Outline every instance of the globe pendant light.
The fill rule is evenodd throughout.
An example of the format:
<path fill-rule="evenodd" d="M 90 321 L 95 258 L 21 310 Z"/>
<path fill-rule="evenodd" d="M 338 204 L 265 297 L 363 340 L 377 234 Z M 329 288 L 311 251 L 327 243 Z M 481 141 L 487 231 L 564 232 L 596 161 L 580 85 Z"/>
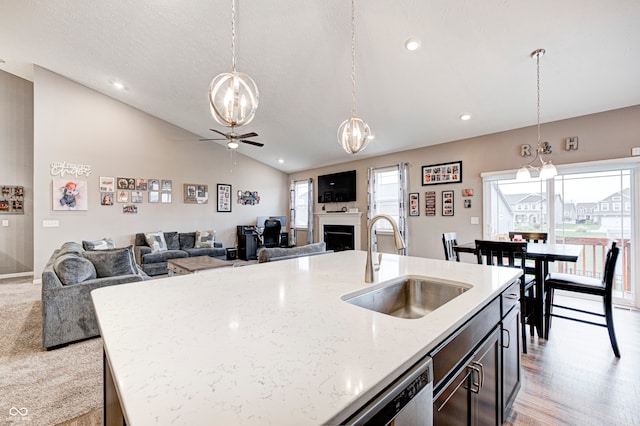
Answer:
<path fill-rule="evenodd" d="M 259 94 L 257 86 L 251 77 L 246 74 L 236 70 L 235 33 L 236 9 L 235 0 L 232 0 L 232 71 L 227 73 L 222 73 L 216 76 L 211 82 L 209 89 L 209 97 L 211 112 L 215 120 L 221 125 L 234 128 L 247 124 L 253 120 L 258 106 L 259 98 Z"/>
<path fill-rule="evenodd" d="M 557 170 L 550 160 L 548 161 L 544 161 L 543 154 L 551 154 L 551 147 L 548 142 L 542 142 L 540 134 L 540 57 L 546 53 L 545 49 L 536 49 L 530 56 L 536 59 L 537 73 L 537 142 L 536 155 L 532 161 L 522 166 L 517 172 L 516 179 L 521 181 L 526 180 L 531 178 L 530 169 L 539 171 L 539 175 L 540 179 L 545 180 L 555 177 L 557 174 Z M 536 167 L 532 165 L 539 158 L 541 165 Z"/>
<path fill-rule="evenodd" d="M 346 152 L 350 154 L 358 153 L 364 149 L 372 138 L 372 135 L 369 127 L 363 119 L 356 117 L 355 112 L 355 9 L 354 0 L 351 0 L 351 44 L 352 64 L 351 71 L 352 93 L 352 102 L 351 117 L 343 122 L 339 126 L 337 135 L 339 143 Z"/>

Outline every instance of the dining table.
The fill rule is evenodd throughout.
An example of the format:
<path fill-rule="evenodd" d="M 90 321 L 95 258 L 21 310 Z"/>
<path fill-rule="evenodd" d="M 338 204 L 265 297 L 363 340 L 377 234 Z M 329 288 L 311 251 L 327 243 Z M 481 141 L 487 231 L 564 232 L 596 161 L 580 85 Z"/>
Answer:
<path fill-rule="evenodd" d="M 537 333 L 540 339 L 544 337 L 544 328 L 543 324 L 544 320 L 545 280 L 548 273 L 548 263 L 557 261 L 576 262 L 583 251 L 583 246 L 574 244 L 530 242 L 527 245 L 527 252 L 526 259 L 534 260 L 535 276 L 534 320 Z M 471 253 L 475 255 L 477 254 L 475 242 L 454 245 L 454 250 L 459 253 Z"/>

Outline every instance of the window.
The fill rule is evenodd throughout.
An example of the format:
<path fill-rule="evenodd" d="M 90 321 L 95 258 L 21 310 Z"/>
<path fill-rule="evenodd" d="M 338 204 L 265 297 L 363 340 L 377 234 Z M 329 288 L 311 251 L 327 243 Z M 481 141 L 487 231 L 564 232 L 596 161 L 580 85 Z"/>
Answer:
<path fill-rule="evenodd" d="M 615 202 L 612 204 L 613 210 L 614 211 L 621 211 L 621 203 L 619 202 Z"/>
<path fill-rule="evenodd" d="M 604 202 L 600 203 L 600 211 L 605 212 L 605 211 L 609 211 L 609 204 L 607 202 Z"/>
<path fill-rule="evenodd" d="M 371 211 L 373 215 L 382 214 L 386 214 L 390 216 L 398 223 L 400 214 L 400 180 L 399 171 L 397 166 L 373 169 L 373 180 L 372 203 Z M 376 230 L 392 230 L 391 225 L 386 221 L 381 221 L 376 223 Z"/>
<path fill-rule="evenodd" d="M 294 227 L 304 229 L 308 228 L 309 192 L 309 184 L 307 180 L 294 182 L 294 200 L 295 220 Z"/>

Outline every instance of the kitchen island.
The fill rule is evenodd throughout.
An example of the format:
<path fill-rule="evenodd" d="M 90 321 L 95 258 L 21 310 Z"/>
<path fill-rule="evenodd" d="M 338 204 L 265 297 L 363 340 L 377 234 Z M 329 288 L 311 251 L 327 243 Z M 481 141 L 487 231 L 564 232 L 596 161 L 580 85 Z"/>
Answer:
<path fill-rule="evenodd" d="M 426 355 L 515 281 L 521 272 L 514 269 L 385 254 L 373 285 L 364 283 L 365 251 L 349 251 L 235 268 L 222 268 L 201 273 L 109 287 L 94 291 L 92 295 L 104 344 L 107 388 L 111 381 L 127 425 L 169 424 L 300 425 L 340 423 L 408 368 Z M 465 284 L 469 290 L 420 319 L 403 319 L 371 311 L 345 302 L 342 296 L 402 276 L 426 276 L 437 280 Z"/>

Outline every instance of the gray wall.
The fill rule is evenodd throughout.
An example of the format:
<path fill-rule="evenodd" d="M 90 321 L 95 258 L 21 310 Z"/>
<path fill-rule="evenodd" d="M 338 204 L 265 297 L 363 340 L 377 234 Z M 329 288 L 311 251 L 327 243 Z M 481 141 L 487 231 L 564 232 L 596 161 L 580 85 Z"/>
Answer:
<path fill-rule="evenodd" d="M 525 162 L 520 155 L 520 144 L 536 145 L 537 135 L 535 126 L 387 155 L 344 163 L 337 165 L 290 174 L 290 179 L 299 180 L 313 177 L 317 192 L 317 175 L 355 169 L 357 173 L 357 202 L 327 205 L 329 210 L 336 210 L 344 204 L 348 207 L 358 207 L 362 212 L 367 212 L 367 168 L 386 166 L 409 161 L 409 192 L 420 192 L 420 217 L 408 217 L 409 227 L 409 253 L 415 256 L 437 258 L 444 258 L 441 240 L 442 232 L 456 231 L 460 242 L 466 242 L 482 237 L 482 187 L 481 172 L 515 170 Z M 541 128 L 542 138 L 552 144 L 553 154 L 544 158 L 553 160 L 555 165 L 627 157 L 631 155 L 631 147 L 640 146 L 640 106 L 626 108 L 544 124 Z M 421 166 L 459 160 L 463 163 L 463 183 L 421 186 Z M 440 196 L 442 190 L 454 190 L 455 204 L 455 217 L 441 217 Z M 437 217 L 424 216 L 424 191 L 437 191 Z M 579 149 L 575 151 L 564 151 L 563 139 L 570 136 L 579 136 Z M 473 188 L 472 207 L 467 210 L 463 206 L 462 189 Z M 471 217 L 479 217 L 479 225 L 470 225 Z M 384 144 L 384 140 L 376 139 L 371 143 Z M 319 212 L 322 205 L 316 204 L 315 209 Z M 364 232 L 362 243 L 366 248 Z M 363 216 L 363 227 L 367 219 Z M 316 225 L 316 242 L 318 230 Z"/>
<path fill-rule="evenodd" d="M 230 152 L 225 147 L 212 142 L 198 142 L 198 136 L 37 66 L 34 71 L 35 110 L 34 115 L 34 269 L 36 280 L 53 250 L 66 241 L 79 241 L 111 237 L 120 246 L 132 244 L 135 233 L 160 230 L 184 232 L 209 229 L 217 230 L 216 239 L 228 247 L 235 246 L 235 225 L 254 224 L 258 215 L 285 215 L 288 210 L 288 175 L 234 152 L 235 165 L 231 161 Z M 137 215 L 122 214 L 122 204 L 100 206 L 98 186 L 100 176 L 173 179 L 173 199 L 171 204 L 151 204 L 146 201 L 139 205 Z M 52 179 L 50 164 L 54 161 L 91 165 L 93 170 L 88 180 L 89 207 L 87 211 L 53 211 L 52 206 Z M 231 213 L 216 213 L 216 183 L 231 184 L 233 191 L 242 190 L 258 191 L 261 199 L 257 206 L 243 206 L 233 202 Z M 183 183 L 200 183 L 209 185 L 209 203 L 200 205 L 183 203 Z M 59 227 L 43 227 L 43 220 L 58 220 Z M 245 149 L 260 149 L 252 147 L 242 147 L 239 152 Z"/>
<path fill-rule="evenodd" d="M 27 272 L 32 270 L 33 266 L 33 84 L 29 81 L 20 78 L 0 70 L 0 185 L 23 185 L 25 189 L 24 206 L 25 213 L 20 215 L 12 214 L 0 214 L 0 220 L 8 220 L 8 227 L 0 226 L 0 275 Z"/>

